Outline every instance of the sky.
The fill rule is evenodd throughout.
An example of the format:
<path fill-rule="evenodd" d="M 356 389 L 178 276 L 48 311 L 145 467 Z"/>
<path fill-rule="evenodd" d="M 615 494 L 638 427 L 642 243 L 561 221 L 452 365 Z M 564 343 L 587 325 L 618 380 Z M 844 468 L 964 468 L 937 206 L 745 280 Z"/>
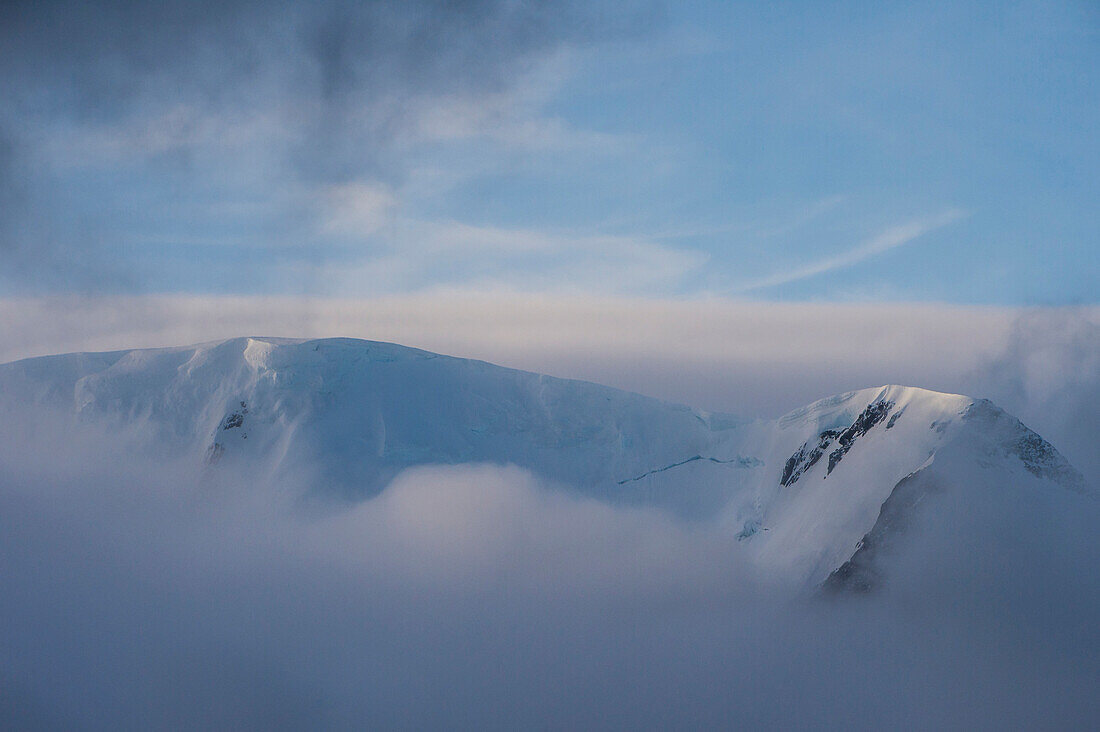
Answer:
<path fill-rule="evenodd" d="M 1093 2 L 928 3 L 591 3 L 481 2 L 259 4 L 239 0 L 226 3 L 5 3 L 0 13 L 0 297 L 151 294 L 372 298 L 455 292 L 787 302 L 926 302 L 1005 307 L 1095 304 L 1100 278 L 1100 141 L 1100 11 Z"/>
<path fill-rule="evenodd" d="M 586 379 L 710 410 L 769 418 L 830 394 L 896 382 L 991 399 L 1048 439 L 1091 481 L 1100 476 L 1100 213 L 1100 7 L 1090 0 L 986 3 L 376 1 L 12 2 L 0 3 L 0 362 L 61 352 L 169 346 L 249 335 L 380 339 L 563 377 Z M 0 419 L 0 719 L 15 728 L 807 728 L 1076 728 L 1098 719 L 1100 503 L 964 472 L 965 491 L 931 490 L 901 546 L 902 571 L 872 599 L 800 602 L 775 590 L 736 553 L 737 538 L 715 524 L 587 500 L 512 465 L 423 466 L 404 472 L 375 499 L 319 516 L 295 502 L 325 466 L 302 465 L 277 479 L 256 465 L 218 472 L 155 452 L 142 430 L 108 429 L 33 405 Z"/>

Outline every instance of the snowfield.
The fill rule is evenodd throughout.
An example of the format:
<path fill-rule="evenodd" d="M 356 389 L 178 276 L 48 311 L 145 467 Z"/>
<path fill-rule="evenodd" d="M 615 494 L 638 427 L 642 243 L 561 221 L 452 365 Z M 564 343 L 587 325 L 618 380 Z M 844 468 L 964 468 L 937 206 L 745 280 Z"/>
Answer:
<path fill-rule="evenodd" d="M 1034 495 L 1095 497 L 1091 488 L 1049 443 L 989 402 L 902 386 L 875 387 L 826 398 L 771 421 L 749 421 L 669 403 L 590 383 L 560 379 L 385 343 L 345 339 L 304 340 L 241 338 L 197 346 L 44 357 L 0 365 L 0 414 L 10 419 L 28 409 L 62 413 L 81 425 L 138 436 L 137 450 L 171 459 L 186 457 L 205 471 L 249 470 L 264 480 L 309 471 L 301 499 L 353 503 L 379 494 L 402 471 L 422 465 L 496 464 L 520 466 L 564 492 L 612 504 L 649 507 L 692 520 L 718 523 L 738 537 L 737 548 L 775 584 L 797 588 L 872 589 L 891 573 L 882 566 L 901 528 L 911 526 L 932 486 L 973 493 L 990 492 L 1024 503 Z"/>

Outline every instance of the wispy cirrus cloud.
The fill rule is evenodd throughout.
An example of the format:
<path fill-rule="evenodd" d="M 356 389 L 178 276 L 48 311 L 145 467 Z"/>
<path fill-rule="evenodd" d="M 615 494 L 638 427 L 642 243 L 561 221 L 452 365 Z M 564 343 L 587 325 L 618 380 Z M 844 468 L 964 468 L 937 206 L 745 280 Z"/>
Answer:
<path fill-rule="evenodd" d="M 937 215 L 913 220 L 890 228 L 859 245 L 846 251 L 814 261 L 802 266 L 782 271 L 738 285 L 732 289 L 732 293 L 747 293 L 791 283 L 850 267 L 875 256 L 911 243 L 928 233 L 946 226 L 965 217 L 967 213 L 959 209 L 950 209 Z"/>

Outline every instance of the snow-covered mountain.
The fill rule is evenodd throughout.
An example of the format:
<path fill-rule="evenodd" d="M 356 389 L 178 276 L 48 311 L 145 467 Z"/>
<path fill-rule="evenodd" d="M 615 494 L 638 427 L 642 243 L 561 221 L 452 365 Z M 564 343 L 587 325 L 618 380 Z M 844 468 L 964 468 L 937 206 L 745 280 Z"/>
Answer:
<path fill-rule="evenodd" d="M 28 409 L 63 412 L 82 424 L 141 435 L 140 449 L 151 454 L 191 457 L 216 472 L 246 464 L 271 477 L 309 468 L 313 495 L 354 501 L 379 493 L 402 469 L 425 464 L 494 463 L 522 466 L 562 490 L 613 503 L 651 506 L 694 519 L 727 522 L 743 552 L 767 574 L 798 585 L 862 590 L 876 586 L 899 533 L 919 518 L 925 498 L 942 488 L 1010 494 L 1092 495 L 1092 489 L 1047 441 L 989 402 L 898 385 L 866 389 L 823 399 L 773 421 L 751 421 L 677 405 L 590 383 L 559 379 L 385 343 L 346 339 L 304 340 L 243 338 L 198 346 L 44 357 L 0 365 L 0 418 L 13 419 Z"/>

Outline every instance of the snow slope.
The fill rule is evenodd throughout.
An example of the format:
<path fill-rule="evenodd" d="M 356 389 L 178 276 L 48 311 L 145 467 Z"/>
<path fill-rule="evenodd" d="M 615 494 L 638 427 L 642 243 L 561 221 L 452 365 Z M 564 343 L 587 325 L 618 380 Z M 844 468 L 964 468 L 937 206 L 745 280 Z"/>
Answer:
<path fill-rule="evenodd" d="M 402 469 L 423 464 L 496 463 L 522 466 L 564 490 L 610 502 L 654 506 L 689 518 L 728 522 L 745 554 L 779 582 L 868 590 L 882 577 L 881 551 L 925 492 L 916 485 L 952 483 L 952 470 L 940 469 L 940 452 L 951 453 L 957 476 L 977 466 L 1000 481 L 1040 481 L 1053 491 L 1090 492 L 1083 480 L 1047 442 L 990 403 L 898 385 L 867 389 L 824 399 L 772 421 L 745 421 L 584 382 L 559 379 L 384 343 L 346 339 L 304 340 L 242 338 L 190 347 L 44 357 L 0 365 L 0 418 L 13 419 L 30 410 L 58 411 L 82 424 L 141 435 L 138 449 L 167 456 L 188 455 L 218 471 L 246 465 L 265 479 L 308 469 L 314 494 L 354 501 L 379 493 Z"/>

